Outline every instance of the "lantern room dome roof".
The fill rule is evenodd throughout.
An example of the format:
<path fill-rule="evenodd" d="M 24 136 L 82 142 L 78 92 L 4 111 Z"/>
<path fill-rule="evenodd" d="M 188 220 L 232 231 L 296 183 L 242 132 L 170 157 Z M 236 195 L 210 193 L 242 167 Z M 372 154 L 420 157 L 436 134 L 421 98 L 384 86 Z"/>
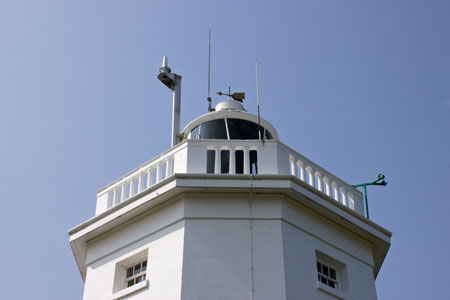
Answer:
<path fill-rule="evenodd" d="M 257 140 L 263 137 L 267 140 L 278 139 L 278 134 L 276 130 L 270 123 L 260 117 L 260 126 L 258 123 L 258 116 L 250 113 L 245 110 L 241 102 L 231 100 L 227 100 L 218 103 L 216 106 L 216 111 L 209 112 L 195 119 L 185 126 L 182 132 L 183 139 L 218 139 L 241 140 Z M 261 135 L 258 133 L 260 128 Z"/>
<path fill-rule="evenodd" d="M 218 103 L 215 108 L 216 111 L 229 110 L 246 111 L 244 108 L 243 104 L 241 102 L 233 100 L 226 100 Z"/>

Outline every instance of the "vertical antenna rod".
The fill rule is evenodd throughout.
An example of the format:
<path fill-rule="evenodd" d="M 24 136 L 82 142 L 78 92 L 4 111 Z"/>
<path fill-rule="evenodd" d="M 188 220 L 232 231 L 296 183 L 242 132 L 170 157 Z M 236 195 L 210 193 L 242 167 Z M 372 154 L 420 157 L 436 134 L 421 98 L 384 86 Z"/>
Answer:
<path fill-rule="evenodd" d="M 260 115 L 260 109 L 259 92 L 258 75 L 258 60 L 256 57 L 255 61 L 256 77 L 256 87 L 257 101 L 258 119 L 258 125 L 259 139 L 264 141 L 264 137 L 262 133 L 261 135 Z"/>
<path fill-rule="evenodd" d="M 212 110 L 211 105 L 210 88 L 210 66 L 211 48 L 211 30 L 209 30 L 209 37 L 208 54 L 208 95 L 207 99 L 208 103 L 208 112 L 211 112 Z"/>

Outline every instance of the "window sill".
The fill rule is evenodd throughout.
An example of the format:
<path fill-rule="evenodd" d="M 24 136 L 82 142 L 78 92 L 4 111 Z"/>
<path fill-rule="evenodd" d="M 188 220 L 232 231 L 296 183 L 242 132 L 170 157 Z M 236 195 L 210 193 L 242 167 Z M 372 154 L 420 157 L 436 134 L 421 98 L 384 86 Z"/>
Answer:
<path fill-rule="evenodd" d="M 144 281 L 143 281 L 132 286 L 119 291 L 111 295 L 110 300 L 114 300 L 121 299 L 124 297 L 146 288 L 148 288 L 149 284 L 149 280 L 148 279 Z"/>
<path fill-rule="evenodd" d="M 334 288 L 329 287 L 329 286 L 322 283 L 318 281 L 316 281 L 316 283 L 317 289 L 318 289 L 331 295 L 337 298 L 337 299 L 346 300 L 351 300 L 351 298 L 345 293 L 341 291 Z"/>

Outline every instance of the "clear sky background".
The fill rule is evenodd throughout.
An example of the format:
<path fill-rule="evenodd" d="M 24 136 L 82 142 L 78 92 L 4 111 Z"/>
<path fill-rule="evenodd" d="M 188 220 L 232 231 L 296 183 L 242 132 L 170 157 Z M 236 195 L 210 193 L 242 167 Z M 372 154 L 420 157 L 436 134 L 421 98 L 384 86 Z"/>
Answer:
<path fill-rule="evenodd" d="M 211 92 L 225 91 L 230 84 L 234 92 L 247 92 L 246 109 L 256 114 L 254 60 L 259 58 L 261 115 L 276 127 L 283 142 L 351 184 L 373 180 L 379 172 L 385 173 L 388 187 L 369 187 L 369 206 L 372 220 L 393 232 L 392 245 L 376 281 L 378 296 L 380 300 L 415 299 L 448 299 L 450 234 L 450 1 L 379 0 L 375 1 L 330 0 L 276 1 L 75 1 L 1 0 L 0 5 L 0 256 L 2 260 L 0 276 L 0 299 L 82 299 L 83 283 L 69 245 L 67 231 L 94 215 L 97 190 L 170 147 L 171 93 L 156 78 L 163 56 L 167 54 L 171 70 L 183 76 L 181 126 L 206 112 L 208 31 L 212 29 Z M 215 105 L 219 96 L 213 96 Z"/>

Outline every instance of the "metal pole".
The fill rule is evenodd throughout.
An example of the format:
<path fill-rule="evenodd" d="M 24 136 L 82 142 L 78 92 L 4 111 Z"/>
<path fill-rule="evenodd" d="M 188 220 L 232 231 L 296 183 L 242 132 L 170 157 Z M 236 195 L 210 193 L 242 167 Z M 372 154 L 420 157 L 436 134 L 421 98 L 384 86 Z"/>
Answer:
<path fill-rule="evenodd" d="M 261 135 L 260 117 L 260 107 L 259 94 L 259 90 L 258 73 L 258 61 L 256 58 L 255 62 L 256 76 L 256 87 L 257 101 L 258 119 L 258 125 L 259 139 L 262 140 L 260 139 L 264 140 L 264 137 L 262 133 Z"/>
<path fill-rule="evenodd" d="M 172 123 L 172 140 L 171 147 L 173 147 L 178 143 L 178 139 L 177 135 L 179 134 L 180 130 L 180 121 L 181 99 L 181 76 L 175 74 L 175 77 L 173 93 L 173 102 Z"/>
<path fill-rule="evenodd" d="M 368 203 L 367 190 L 367 186 L 365 185 L 363 186 L 364 190 L 365 201 L 366 209 L 366 214 L 368 220 L 369 218 L 369 214 Z"/>
<path fill-rule="evenodd" d="M 162 67 L 159 69 L 159 73 L 157 77 L 165 86 L 172 90 L 173 94 L 173 100 L 172 123 L 172 128 L 171 147 L 174 147 L 178 142 L 178 135 L 180 131 L 180 118 L 181 96 L 181 82 L 182 76 L 171 72 L 171 70 L 168 66 L 167 61 L 167 57 L 164 55 Z"/>

